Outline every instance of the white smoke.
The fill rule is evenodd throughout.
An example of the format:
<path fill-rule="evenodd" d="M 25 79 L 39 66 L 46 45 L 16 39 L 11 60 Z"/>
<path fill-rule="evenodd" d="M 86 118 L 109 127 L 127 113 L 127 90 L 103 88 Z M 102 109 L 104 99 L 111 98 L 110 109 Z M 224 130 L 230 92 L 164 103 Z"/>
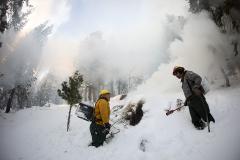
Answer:
<path fill-rule="evenodd" d="M 170 42 L 177 36 L 176 33 L 181 27 L 184 20 L 183 16 L 187 13 L 187 6 L 185 1 L 173 1 L 164 2 L 154 1 L 145 1 L 139 2 L 135 1 L 128 4 L 127 2 L 119 4 L 121 2 L 111 3 L 105 6 L 105 5 L 99 7 L 90 17 L 93 16 L 99 12 L 100 15 L 102 11 L 109 13 L 97 18 L 105 20 L 107 15 L 108 18 L 113 18 L 117 24 L 112 24 L 108 22 L 104 27 L 100 27 L 97 31 L 93 31 L 83 39 L 80 43 L 79 55 L 78 57 L 81 68 L 91 68 L 91 71 L 95 78 L 102 77 L 105 79 L 112 79 L 119 78 L 126 79 L 130 75 L 140 75 L 144 77 L 149 77 L 158 67 L 160 63 L 165 62 L 170 58 L 165 52 L 168 47 Z M 124 8 L 127 8 L 126 12 L 130 14 L 126 16 L 123 12 Z M 173 23 L 180 24 L 173 28 Z M 140 13 L 133 13 L 136 9 Z M 176 8 L 173 3 L 178 4 Z M 113 10 L 112 8 L 118 8 L 119 9 Z M 111 7 L 109 10 L 105 7 Z M 91 5 L 87 7 L 91 9 Z M 111 16 L 116 14 L 116 17 Z"/>
<path fill-rule="evenodd" d="M 187 69 L 192 70 L 206 77 L 212 81 L 223 78 L 219 68 L 225 68 L 227 58 L 232 56 L 232 47 L 227 36 L 221 33 L 219 29 L 205 12 L 195 15 L 188 13 L 188 3 L 184 0 L 172 0 L 164 1 L 154 0 L 114 1 L 105 0 L 100 2 L 96 0 L 88 1 L 68 1 L 64 0 L 38 1 L 34 1 L 35 9 L 33 13 L 29 18 L 29 22 L 23 31 L 27 31 L 41 23 L 47 20 L 55 26 L 55 31 L 51 36 L 43 49 L 42 56 L 37 65 L 37 69 L 40 73 L 48 71 L 58 75 L 60 79 L 67 77 L 75 70 L 79 69 L 90 77 L 97 79 L 98 77 L 108 80 L 119 78 L 126 79 L 131 74 L 144 76 L 146 78 L 152 76 L 139 90 L 146 88 L 154 88 L 158 91 L 165 91 L 173 89 L 178 85 L 177 80 L 172 75 L 172 68 L 176 65 L 182 65 Z M 70 2 L 78 4 L 81 9 L 71 6 Z M 14 41 L 9 46 L 14 49 L 14 43 L 19 41 Z M 61 28 L 61 27 L 67 24 L 67 28 Z M 73 17 L 78 14 L 80 16 Z M 60 28 L 63 30 L 57 31 Z"/>
<path fill-rule="evenodd" d="M 43 50 L 43 54 L 38 65 L 37 69 L 40 73 L 43 72 L 47 71 L 58 78 L 60 82 L 70 75 L 76 70 L 75 63 L 76 59 L 76 55 L 78 51 L 78 46 L 79 46 L 77 42 L 73 40 L 67 40 L 60 37 L 61 38 L 53 36 L 51 37 L 50 37 L 47 43 L 44 47 Z"/>
<path fill-rule="evenodd" d="M 180 39 L 176 39 L 170 44 L 168 49 L 166 52 L 170 55 L 170 59 L 168 63 L 162 64 L 159 66 L 158 71 L 155 72 L 150 79 L 148 79 L 144 85 L 139 87 L 139 91 L 142 92 L 148 90 L 153 93 L 160 92 L 166 92 L 179 90 L 180 87 L 179 80 L 172 75 L 172 71 L 175 66 L 182 66 L 199 74 L 203 77 L 206 77 L 211 83 L 215 80 L 222 80 L 223 85 L 224 78 L 221 72 L 221 68 L 226 68 L 226 58 L 233 55 L 232 51 L 232 47 L 226 35 L 222 34 L 206 12 L 201 13 L 196 15 L 191 14 L 186 18 L 186 22 L 183 28 L 179 33 Z"/>
<path fill-rule="evenodd" d="M 181 25 L 173 28 L 170 23 L 178 23 L 175 16 L 184 16 L 187 12 L 187 5 L 186 1 L 179 1 L 173 0 L 165 2 L 154 1 L 140 1 L 124 2 L 110 1 L 106 0 L 100 3 L 96 1 L 83 2 L 84 10 L 82 11 L 71 10 L 71 14 L 76 14 L 85 15 L 78 19 L 68 19 L 70 6 L 66 1 L 62 0 L 55 7 L 53 1 L 47 2 L 36 1 L 36 10 L 30 18 L 29 24 L 25 28 L 37 23 L 36 20 L 42 21 L 50 19 L 50 23 L 56 21 L 62 24 L 72 24 L 62 35 L 61 32 L 54 32 L 48 43 L 44 48 L 43 55 L 38 68 L 39 72 L 43 72 L 47 70 L 54 73 L 62 78 L 68 77 L 71 72 L 78 69 L 83 71 L 91 72 L 93 78 L 103 78 L 109 80 L 120 78 L 125 79 L 131 75 L 137 75 L 145 77 L 149 77 L 158 67 L 160 63 L 168 61 L 169 57 L 165 52 L 170 43 L 174 38 L 181 27 Z M 68 32 L 71 33 L 71 27 L 75 27 L 80 28 L 75 32 L 80 33 L 70 37 L 66 36 Z M 59 11 L 64 4 L 67 8 L 63 11 L 64 15 L 56 14 L 60 12 L 52 12 L 52 9 Z M 90 33 L 81 30 L 82 26 L 88 24 Z M 41 12 L 45 12 L 42 14 L 37 14 Z M 44 8 L 45 4 L 48 7 Z M 173 3 L 178 5 L 176 7 Z M 33 17 L 39 15 L 39 17 Z"/>
<path fill-rule="evenodd" d="M 29 2 L 34 8 L 32 12 L 28 17 L 28 21 L 22 30 L 18 31 L 14 31 L 13 29 L 8 30 L 1 34 L 0 41 L 3 42 L 3 46 L 0 49 L 0 72 L 4 74 L 4 76 L 1 80 L 1 84 L 12 86 L 16 85 L 16 83 L 21 83 L 25 82 L 29 80 L 29 76 L 33 76 L 34 72 L 39 74 L 35 76 L 41 75 L 41 73 L 46 71 L 51 70 L 51 66 L 60 61 L 61 58 L 57 57 L 52 57 L 49 50 L 52 50 L 51 45 L 44 36 L 44 30 L 40 31 L 38 27 L 42 24 L 48 21 L 48 25 L 53 25 L 54 27 L 52 33 L 52 37 L 55 32 L 62 23 L 66 22 L 69 17 L 70 7 L 67 0 L 65 0 L 55 1 L 57 0 L 45 1 L 34 0 Z M 63 45 L 57 42 L 54 46 L 59 46 Z M 49 49 L 43 48 L 45 44 Z M 56 47 L 54 53 L 57 52 Z M 50 56 L 46 56 L 47 53 Z M 44 66 L 41 64 L 45 64 Z"/>

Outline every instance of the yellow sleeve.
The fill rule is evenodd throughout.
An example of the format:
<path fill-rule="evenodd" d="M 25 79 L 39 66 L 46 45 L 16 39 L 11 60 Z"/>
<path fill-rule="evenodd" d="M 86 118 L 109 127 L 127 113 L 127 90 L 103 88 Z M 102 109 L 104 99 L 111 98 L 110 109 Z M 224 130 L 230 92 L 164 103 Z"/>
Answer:
<path fill-rule="evenodd" d="M 107 102 L 104 100 L 103 100 L 99 102 L 99 107 L 101 118 L 104 124 L 107 123 L 109 123 L 109 118 L 108 107 L 109 107 Z"/>

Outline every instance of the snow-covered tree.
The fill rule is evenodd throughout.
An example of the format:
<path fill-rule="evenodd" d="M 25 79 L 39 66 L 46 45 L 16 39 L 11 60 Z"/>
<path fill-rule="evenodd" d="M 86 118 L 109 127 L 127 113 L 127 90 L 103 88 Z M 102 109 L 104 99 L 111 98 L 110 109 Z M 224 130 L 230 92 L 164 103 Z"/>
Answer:
<path fill-rule="evenodd" d="M 29 5 L 29 0 L 1 0 L 0 3 L 0 33 L 2 33 L 6 30 L 10 28 L 14 28 L 14 30 L 18 31 L 22 29 L 23 27 L 27 22 L 27 18 L 30 13 L 31 13 L 33 5 Z M 26 6 L 25 12 L 23 12 L 23 7 Z M 3 42 L 0 42 L 0 48 L 2 43 Z"/>
<path fill-rule="evenodd" d="M 240 71 L 240 58 L 239 60 L 240 43 L 240 1 L 232 0 L 188 0 L 190 9 L 189 10 L 194 13 L 198 13 L 204 10 L 209 12 L 209 14 L 214 22 L 218 26 L 220 31 L 225 35 L 226 39 L 228 39 L 228 42 L 232 47 L 233 48 L 223 55 L 214 52 L 215 56 L 222 56 L 221 59 L 225 59 L 225 64 L 220 66 L 224 66 L 225 67 L 220 67 L 219 69 L 222 73 L 226 83 L 225 86 L 230 86 L 230 82 L 229 77 L 232 76 L 239 75 Z"/>
<path fill-rule="evenodd" d="M 31 100 L 28 96 L 34 81 L 36 80 L 35 74 L 42 52 L 43 46 L 47 39 L 47 37 L 51 32 L 52 27 L 47 25 L 47 22 L 38 26 L 30 32 L 24 37 L 21 37 L 21 41 L 14 44 L 14 41 L 5 41 L 5 45 L 0 49 L 2 58 L 3 58 L 0 64 L 1 71 L 0 72 L 5 75 L 0 80 L 0 86 L 3 87 L 4 93 L 6 93 L 2 95 L 9 97 L 7 103 L 2 106 L 6 106 L 6 112 L 9 112 L 13 104 L 15 106 L 12 108 L 22 108 L 31 106 Z M 15 96 L 16 100 L 17 98 L 16 103 L 12 103 Z M 26 98 L 21 97 L 24 95 Z M 27 100 L 29 102 L 23 102 Z M 19 94 L 23 92 L 24 94 Z"/>

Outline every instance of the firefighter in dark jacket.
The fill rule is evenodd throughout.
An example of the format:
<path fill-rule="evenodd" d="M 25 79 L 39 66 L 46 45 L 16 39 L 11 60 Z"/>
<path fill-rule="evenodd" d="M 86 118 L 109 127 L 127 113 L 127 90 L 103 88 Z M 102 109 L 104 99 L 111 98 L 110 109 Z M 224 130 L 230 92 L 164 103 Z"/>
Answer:
<path fill-rule="evenodd" d="M 200 130 L 204 129 L 205 125 L 204 121 L 205 122 L 209 122 L 211 121 L 215 123 L 215 121 L 213 117 L 210 112 L 208 104 L 204 96 L 204 91 L 201 85 L 202 80 L 200 76 L 194 72 L 185 70 L 183 67 L 178 66 L 173 69 L 173 75 L 177 77 L 179 79 L 181 79 L 182 85 L 182 89 L 186 98 L 186 100 L 184 104 L 185 106 L 189 106 L 189 109 L 193 125 L 198 129 Z"/>
<path fill-rule="evenodd" d="M 90 130 L 92 138 L 92 146 L 98 147 L 102 145 L 106 139 L 106 136 L 109 132 L 111 126 L 109 122 L 110 116 L 110 108 L 109 104 L 110 98 L 110 92 L 107 90 L 101 90 L 99 95 L 99 99 L 97 101 L 95 105 L 94 112 L 94 117 L 92 122 L 90 126 Z"/>

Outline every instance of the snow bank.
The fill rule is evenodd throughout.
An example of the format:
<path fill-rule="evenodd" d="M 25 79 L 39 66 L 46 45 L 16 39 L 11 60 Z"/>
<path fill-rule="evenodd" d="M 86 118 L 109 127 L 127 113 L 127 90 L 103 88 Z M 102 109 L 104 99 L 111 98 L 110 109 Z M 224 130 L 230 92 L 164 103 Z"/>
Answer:
<path fill-rule="evenodd" d="M 123 127 L 119 124 L 114 125 L 122 131 L 114 136 L 111 142 L 99 148 L 92 147 L 88 147 L 91 137 L 89 131 L 89 122 L 80 119 L 75 116 L 73 110 L 70 128 L 70 132 L 66 132 L 66 125 L 68 110 L 67 105 L 59 106 L 44 107 L 42 108 L 36 107 L 19 111 L 19 112 L 8 114 L 1 113 L 0 120 L 0 150 L 1 160 L 68 160 L 72 159 L 97 160 L 102 159 L 106 160 L 110 159 L 125 160 L 129 159 L 134 160 L 148 159 L 149 160 L 163 159 L 192 160 L 238 160 L 240 156 L 239 152 L 240 146 L 240 125 L 238 125 L 240 110 L 239 106 L 240 88 L 227 88 L 209 92 L 207 96 L 211 111 L 216 120 L 215 124 L 211 123 L 211 133 L 207 133 L 207 129 L 201 131 L 195 130 L 191 123 L 190 116 L 187 108 L 179 112 L 174 113 L 166 117 L 164 109 L 171 104 L 173 105 L 176 99 L 175 95 L 163 96 L 165 95 L 145 95 L 146 102 L 143 107 L 145 113 L 140 123 L 136 126 L 127 126 Z M 135 98 L 130 96 L 125 100 L 125 104 Z M 115 101 L 112 105 L 118 105 L 116 98 Z"/>

